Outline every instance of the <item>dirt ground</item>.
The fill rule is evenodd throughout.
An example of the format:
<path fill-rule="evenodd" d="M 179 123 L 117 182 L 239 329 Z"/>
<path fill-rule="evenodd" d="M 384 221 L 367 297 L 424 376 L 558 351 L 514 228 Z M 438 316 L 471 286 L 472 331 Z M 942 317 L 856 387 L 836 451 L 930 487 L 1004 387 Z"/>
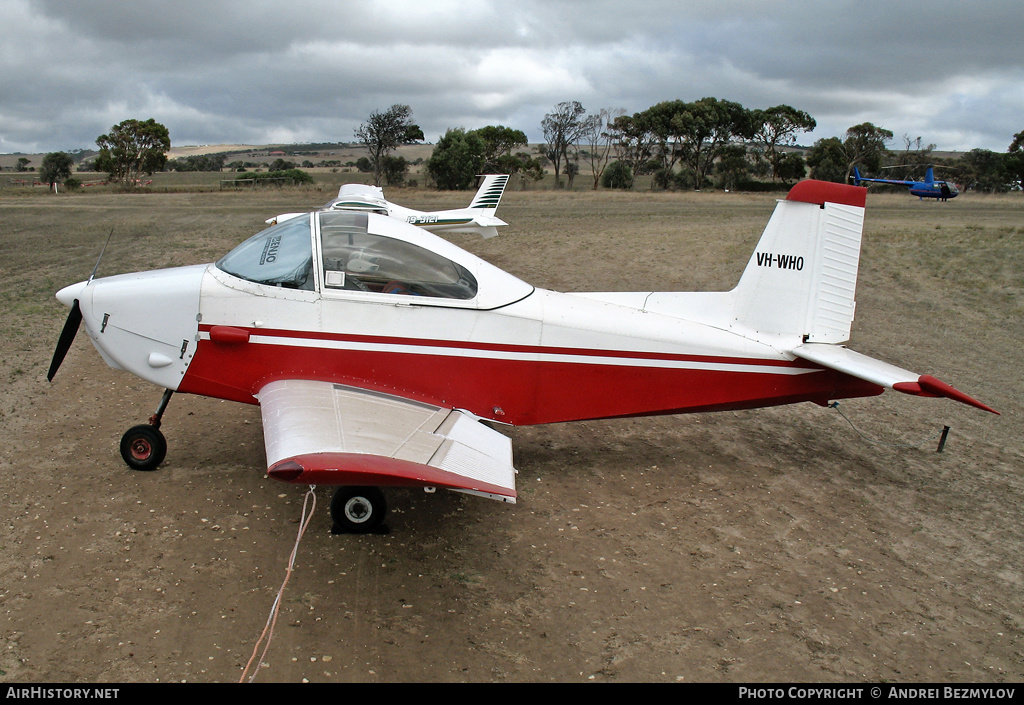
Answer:
<path fill-rule="evenodd" d="M 950 383 L 1002 412 L 998 417 L 947 400 L 919 399 L 893 393 L 827 408 L 806 404 L 773 409 L 506 429 L 514 443 L 520 497 L 514 506 L 448 492 L 390 491 L 389 534 L 357 537 L 330 533 L 329 488 L 317 488 L 311 524 L 300 543 L 259 682 L 1020 682 L 1024 676 L 1024 429 L 1021 412 L 1024 329 L 1024 198 L 964 196 L 945 204 L 870 195 L 852 348 Z M 184 395 L 174 397 L 163 422 L 170 449 L 161 470 L 130 472 L 117 454 L 120 435 L 153 413 L 161 390 L 106 367 L 82 333 L 52 385 L 44 377 L 66 312 L 52 292 L 87 276 L 111 227 L 115 230 L 99 274 L 211 261 L 260 227 L 265 217 L 327 201 L 325 193 L 296 191 L 259 194 L 0 195 L 0 357 L 0 635 L 0 682 L 233 682 L 239 680 L 285 577 L 307 490 L 266 479 L 259 408 Z M 500 238 L 454 240 L 537 286 L 567 290 L 728 289 L 734 284 L 773 208 L 773 197 L 736 194 L 613 194 L 507 193 L 498 213 L 511 224 Z M 394 201 L 422 209 L 460 206 L 468 195 L 390 192 Z M 944 452 L 937 452 L 939 433 L 950 426 Z"/>

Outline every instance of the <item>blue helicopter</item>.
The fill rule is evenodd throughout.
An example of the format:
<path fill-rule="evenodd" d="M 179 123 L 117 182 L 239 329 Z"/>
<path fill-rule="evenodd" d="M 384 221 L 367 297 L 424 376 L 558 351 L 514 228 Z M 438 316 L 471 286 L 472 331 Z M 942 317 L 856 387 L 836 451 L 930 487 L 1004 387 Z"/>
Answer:
<path fill-rule="evenodd" d="M 879 179 L 862 177 L 855 166 L 854 173 L 854 182 L 858 187 L 864 182 L 882 183 L 887 184 L 908 186 L 911 194 L 917 196 L 921 199 L 926 198 L 935 198 L 944 201 L 956 197 L 960 190 L 951 182 L 942 180 L 936 181 L 934 177 L 933 167 L 929 166 L 926 171 L 924 181 Z"/>

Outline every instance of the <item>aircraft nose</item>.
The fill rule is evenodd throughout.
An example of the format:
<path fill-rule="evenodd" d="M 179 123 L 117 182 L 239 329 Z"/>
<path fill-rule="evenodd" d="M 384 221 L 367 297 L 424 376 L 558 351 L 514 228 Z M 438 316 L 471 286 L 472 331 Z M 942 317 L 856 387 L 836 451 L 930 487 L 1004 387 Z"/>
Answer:
<path fill-rule="evenodd" d="M 85 280 L 78 283 L 67 286 L 57 292 L 56 297 L 59 301 L 70 308 L 75 300 L 80 298 L 82 293 L 88 284 Z"/>
<path fill-rule="evenodd" d="M 80 305 L 92 342 L 110 366 L 127 371 L 165 388 L 176 389 L 196 350 L 202 282 L 208 265 L 195 265 L 183 267 L 118 275 L 93 280 L 79 293 L 84 299 Z M 73 296 L 74 287 L 70 287 L 67 296 Z"/>

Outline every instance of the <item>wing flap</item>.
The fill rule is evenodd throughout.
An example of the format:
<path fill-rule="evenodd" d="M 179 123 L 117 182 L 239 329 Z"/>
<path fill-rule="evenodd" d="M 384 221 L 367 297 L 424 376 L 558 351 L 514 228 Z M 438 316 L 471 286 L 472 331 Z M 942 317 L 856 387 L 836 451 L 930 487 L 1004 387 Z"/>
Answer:
<path fill-rule="evenodd" d="M 444 487 L 512 502 L 516 498 L 511 440 L 465 412 L 433 406 L 389 394 L 327 382 L 299 380 L 281 380 L 268 384 L 257 394 L 262 413 L 269 474 L 277 479 L 308 484 L 366 484 Z"/>

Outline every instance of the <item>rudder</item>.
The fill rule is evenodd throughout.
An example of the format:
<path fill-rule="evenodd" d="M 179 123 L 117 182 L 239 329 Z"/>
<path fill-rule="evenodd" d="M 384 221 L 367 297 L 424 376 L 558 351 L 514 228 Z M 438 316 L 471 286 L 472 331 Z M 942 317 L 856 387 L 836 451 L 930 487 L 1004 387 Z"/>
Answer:
<path fill-rule="evenodd" d="M 785 200 L 779 202 L 733 293 L 735 321 L 739 325 L 760 334 L 791 336 L 800 336 L 804 342 L 839 343 L 848 340 L 854 315 L 855 293 L 866 197 L 866 188 L 809 180 L 795 185 Z"/>
<path fill-rule="evenodd" d="M 493 210 L 497 208 L 510 175 L 503 174 L 493 175 L 483 175 L 483 180 L 469 207 Z"/>

